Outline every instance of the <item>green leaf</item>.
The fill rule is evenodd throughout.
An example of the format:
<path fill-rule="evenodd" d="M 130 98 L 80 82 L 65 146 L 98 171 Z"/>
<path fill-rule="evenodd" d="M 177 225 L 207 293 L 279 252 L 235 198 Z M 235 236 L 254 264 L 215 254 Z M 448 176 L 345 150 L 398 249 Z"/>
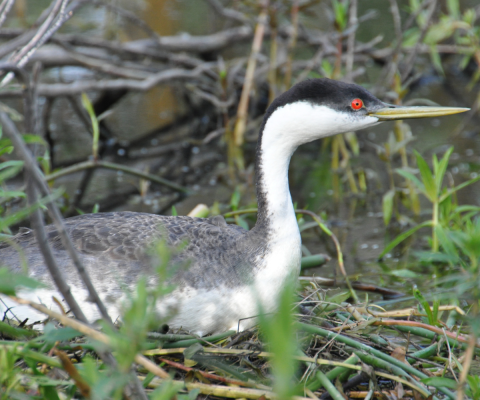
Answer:
<path fill-rule="evenodd" d="M 92 151 L 94 159 L 96 160 L 98 156 L 99 129 L 99 124 L 92 104 L 88 97 L 85 93 L 82 93 L 82 104 L 86 110 L 89 115 L 91 120 L 93 137 L 92 146 Z"/>
<path fill-rule="evenodd" d="M 20 191 L 4 191 L 0 189 L 0 198 L 13 198 L 17 197 L 24 198 L 26 197 L 26 194 L 24 192 Z"/>
<path fill-rule="evenodd" d="M 388 226 L 389 222 L 390 222 L 393 211 L 393 202 L 395 194 L 395 189 L 391 189 L 385 193 L 383 197 L 383 201 L 382 205 L 383 211 L 383 217 L 385 226 Z"/>
<path fill-rule="evenodd" d="M 417 163 L 422 179 L 425 189 L 425 193 L 428 198 L 434 203 L 437 199 L 437 192 L 434 179 L 431 171 L 427 163 L 423 157 L 415 150 L 415 154 L 417 159 Z"/>
<path fill-rule="evenodd" d="M 420 192 L 426 195 L 426 191 L 425 187 L 421 181 L 414 175 L 410 172 L 403 169 L 396 169 L 395 172 L 412 182 L 417 188 Z"/>
<path fill-rule="evenodd" d="M 412 271 L 405 269 L 398 269 L 400 270 L 395 270 L 390 272 L 390 276 L 391 275 L 403 278 L 417 278 L 419 275 L 416 273 Z"/>
<path fill-rule="evenodd" d="M 0 333 L 3 333 L 1 334 L 7 336 L 10 338 L 14 338 L 14 339 L 26 337 L 36 336 L 36 332 L 32 330 L 23 329 L 15 327 L 10 325 L 5 322 L 0 321 Z"/>
<path fill-rule="evenodd" d="M 178 216 L 178 213 L 175 206 L 172 206 L 172 212 L 171 210 L 172 216 Z"/>
<path fill-rule="evenodd" d="M 48 145 L 46 141 L 40 136 L 33 134 L 28 134 L 28 133 L 22 135 L 23 141 L 27 144 L 39 144 L 43 146 L 48 147 Z"/>
<path fill-rule="evenodd" d="M 440 55 L 437 49 L 436 45 L 432 45 L 431 47 L 430 45 L 430 56 L 434 67 L 437 71 L 437 72 L 443 76 L 445 75 L 442 64 Z"/>
<path fill-rule="evenodd" d="M 452 240 L 448 236 L 446 230 L 440 225 L 436 225 L 435 229 L 439 242 L 442 247 L 443 251 L 453 260 L 459 261 L 459 256 L 454 244 Z"/>
<path fill-rule="evenodd" d="M 43 335 L 38 338 L 39 340 L 43 340 L 48 343 L 54 343 L 58 341 L 61 342 L 68 341 L 74 338 L 79 336 L 83 336 L 83 334 L 79 332 L 72 328 L 68 327 L 57 329 L 54 324 L 48 323 L 45 327 Z"/>
<path fill-rule="evenodd" d="M 424 227 L 428 227 L 432 225 L 430 220 L 424 222 L 409 230 L 401 234 L 388 244 L 378 258 L 380 259 L 382 258 L 395 247 L 410 236 L 420 229 Z"/>
<path fill-rule="evenodd" d="M 436 320 L 434 320 L 433 314 L 429 304 L 424 297 L 420 291 L 416 288 L 414 288 L 413 293 L 414 296 L 417 300 L 422 306 L 424 310 L 427 315 L 428 321 L 430 325 L 436 325 Z"/>
<path fill-rule="evenodd" d="M 235 220 L 236 224 L 245 229 L 245 230 L 249 230 L 249 228 L 248 224 L 243 217 L 239 215 L 235 215 Z"/>
<path fill-rule="evenodd" d="M 459 19 L 460 17 L 460 11 L 459 0 L 447 0 L 446 3 L 448 14 L 451 16 L 455 19 Z"/>
<path fill-rule="evenodd" d="M 39 282 L 34 279 L 28 277 L 17 273 L 12 273 L 7 267 L 2 267 L 0 270 L 0 293 L 15 296 L 16 289 L 20 286 L 26 288 L 32 289 L 45 287 L 45 285 Z"/>
<path fill-rule="evenodd" d="M 445 153 L 440 162 L 435 165 L 434 167 L 435 179 L 435 183 L 437 191 L 439 194 L 441 190 L 444 177 L 448 164 L 449 159 L 453 151 L 453 147 L 450 147 Z"/>
<path fill-rule="evenodd" d="M 230 206 L 233 211 L 237 211 L 239 206 L 241 195 L 239 186 L 237 186 L 231 197 L 230 204 Z"/>
<path fill-rule="evenodd" d="M 428 377 L 430 378 L 421 379 L 421 382 L 427 385 L 437 387 L 437 388 L 442 387 L 455 390 L 458 388 L 457 382 L 451 379 L 440 377 Z"/>
<path fill-rule="evenodd" d="M 43 207 L 51 201 L 55 200 L 57 198 L 62 194 L 61 190 L 56 190 L 55 192 L 31 205 L 23 208 L 13 213 L 3 217 L 0 220 L 0 233 L 6 229 L 10 226 L 14 224 L 19 222 L 29 216 L 32 212 L 41 207 Z"/>

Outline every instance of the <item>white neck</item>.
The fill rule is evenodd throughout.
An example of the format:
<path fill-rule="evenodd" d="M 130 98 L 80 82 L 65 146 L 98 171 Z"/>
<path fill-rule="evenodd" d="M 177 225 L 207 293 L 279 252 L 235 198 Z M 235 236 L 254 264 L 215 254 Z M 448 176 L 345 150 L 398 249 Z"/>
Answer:
<path fill-rule="evenodd" d="M 299 145 L 321 138 L 368 127 L 378 123 L 378 119 L 374 117 L 357 117 L 345 112 L 336 111 L 328 107 L 305 102 L 291 103 L 278 108 L 268 117 L 259 141 L 259 145 L 257 165 L 257 191 L 259 206 L 258 224 L 272 231 L 276 235 L 288 234 L 298 230 L 288 183 L 288 167 L 292 155 Z"/>

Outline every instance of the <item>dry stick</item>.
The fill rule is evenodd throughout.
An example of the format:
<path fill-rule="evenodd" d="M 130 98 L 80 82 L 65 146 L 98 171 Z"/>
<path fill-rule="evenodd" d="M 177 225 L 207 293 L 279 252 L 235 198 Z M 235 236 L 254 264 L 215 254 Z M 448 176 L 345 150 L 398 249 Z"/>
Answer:
<path fill-rule="evenodd" d="M 15 1 L 16 0 L 3 0 L 3 1 L 0 6 L 0 26 L 2 26 L 5 21 L 5 20 Z"/>
<path fill-rule="evenodd" d="M 82 7 L 85 4 L 91 4 L 95 6 L 102 6 L 110 11 L 119 15 L 146 32 L 149 36 L 157 40 L 160 38 L 157 32 L 153 29 L 144 21 L 132 12 L 124 9 L 113 4 L 107 3 L 106 1 L 98 0 L 78 0 L 79 5 L 78 8 Z"/>
<path fill-rule="evenodd" d="M 70 238 L 66 232 L 62 217 L 55 203 L 51 201 L 46 205 L 57 229 L 62 242 L 73 262 L 79 274 L 89 293 L 90 298 L 95 302 L 102 316 L 108 323 L 112 324 L 111 320 L 106 309 L 92 284 L 87 272 L 84 267 Z M 0 112 L 0 120 L 4 132 L 11 140 L 16 152 L 19 154 L 21 159 L 24 160 L 26 168 L 29 172 L 33 181 L 38 188 L 42 196 L 49 196 L 50 192 L 43 175 L 36 165 L 36 163 L 27 147 L 21 139 L 20 134 L 11 120 L 5 113 Z M 82 321 L 86 320 L 79 308 L 75 306 L 73 296 L 69 297 L 72 304 L 66 298 L 67 302 L 72 309 L 76 309 L 75 315 L 83 316 Z M 63 294 L 69 294 L 69 290 Z"/>
<path fill-rule="evenodd" d="M 69 307 L 77 319 L 86 323 L 88 321 L 74 298 L 69 285 L 66 283 L 64 275 L 62 271 L 59 267 L 48 243 L 48 238 L 46 234 L 42 211 L 40 209 L 36 209 L 31 216 L 31 222 L 35 237 L 49 272 L 55 283 L 59 291 L 66 301 Z M 33 183 L 31 178 L 27 177 L 26 188 L 27 196 L 29 204 L 34 204 L 38 201 L 37 190 Z M 3 113 L 0 113 L 0 120 L 3 126 L 4 123 L 3 118 Z"/>
<path fill-rule="evenodd" d="M 45 181 L 52 181 L 61 177 L 84 170 L 95 168 L 102 168 L 125 172 L 125 173 L 163 185 L 180 192 L 186 193 L 190 192 L 187 188 L 160 177 L 118 164 L 100 160 L 87 160 L 89 161 L 82 162 L 63 169 L 59 171 L 46 176 Z"/>
<path fill-rule="evenodd" d="M 191 68 L 202 61 L 186 54 L 172 54 L 168 51 L 179 52 L 200 53 L 220 51 L 234 43 L 250 40 L 253 36 L 251 27 L 247 26 L 243 26 L 224 30 L 207 35 L 197 35 L 187 36 L 183 35 L 163 36 L 158 40 L 150 38 L 141 39 L 123 43 L 116 42 L 93 37 L 83 37 L 71 34 L 58 34 L 54 36 L 52 40 L 67 41 L 73 45 L 104 48 L 112 51 L 116 53 L 123 51 L 135 54 L 147 55 L 158 58 L 182 64 L 188 62 Z M 0 56 L 4 56 L 30 40 L 34 32 L 13 28 L 9 28 L 0 30 L 0 38 L 13 40 L 0 46 Z M 10 43 L 14 41 L 18 41 L 15 43 Z M 68 10 L 72 11 L 73 7 Z"/>
<path fill-rule="evenodd" d="M 292 31 L 290 36 L 290 40 L 288 44 L 288 52 L 284 82 L 285 90 L 287 90 L 291 87 L 292 73 L 292 66 L 293 52 L 297 43 L 298 31 L 299 4 L 299 0 L 294 0 L 291 9 Z"/>
<path fill-rule="evenodd" d="M 415 59 L 418 53 L 419 46 L 423 41 L 427 33 L 429 26 L 430 28 L 430 23 L 433 17 L 437 7 L 437 0 L 432 0 L 425 23 L 421 30 L 420 35 L 412 53 L 410 53 L 405 63 L 406 64 L 406 68 L 403 72 L 401 76 L 402 82 L 404 82 L 410 74 L 412 70 Z"/>
<path fill-rule="evenodd" d="M 346 74 L 351 80 L 351 76 L 353 69 L 354 58 L 355 42 L 356 29 L 351 29 L 356 26 L 358 22 L 357 13 L 357 0 L 352 0 L 350 4 L 349 17 L 349 26 L 351 31 L 348 36 L 347 43 L 346 66 Z"/>
<path fill-rule="evenodd" d="M 20 67 L 23 67 L 31 57 L 35 51 L 37 49 L 47 41 L 61 26 L 68 18 L 64 18 L 66 5 L 68 4 L 69 0 L 56 0 L 50 13 L 46 19 L 28 43 L 21 49 L 9 58 L 9 62 L 16 64 Z M 13 79 L 14 75 L 13 73 L 8 73 L 1 82 L 2 87 L 6 85 Z"/>
<path fill-rule="evenodd" d="M 146 91 L 161 83 L 170 82 L 173 80 L 185 80 L 195 78 L 202 73 L 210 70 L 211 66 L 208 62 L 192 70 L 178 69 L 176 68 L 160 72 L 156 74 L 152 74 L 147 78 L 141 81 L 129 79 L 103 80 L 97 81 L 78 81 L 68 84 L 59 83 L 55 84 L 38 84 L 38 96 L 53 97 L 71 95 L 75 95 L 94 90 L 115 90 L 124 89 L 140 91 Z M 11 94 L 21 95 L 20 91 Z"/>
<path fill-rule="evenodd" d="M 460 376 L 459 383 L 457 391 L 457 400 L 463 400 L 464 396 L 464 388 L 472 362 L 474 356 L 474 352 L 476 344 L 476 337 L 474 333 L 471 333 L 470 338 L 465 356 L 465 360 L 463 366 Z"/>
<path fill-rule="evenodd" d="M 258 54 L 260 53 L 266 26 L 268 13 L 268 0 L 264 0 L 262 3 L 262 10 L 259 16 L 255 31 L 251 53 L 249 57 L 241 96 L 237 112 L 237 118 L 234 131 L 234 142 L 236 146 L 241 146 L 244 141 L 244 135 L 246 127 L 246 123 L 248 112 L 248 108 L 250 92 L 252 87 Z"/>
<path fill-rule="evenodd" d="M 57 320 L 66 326 L 68 326 L 85 335 L 110 347 L 112 346 L 112 342 L 108 336 L 98 331 L 83 323 L 53 311 L 42 305 L 31 301 L 13 296 L 10 296 L 10 298 L 20 304 L 29 306 Z M 139 354 L 137 354 L 134 359 L 137 364 L 141 365 L 149 371 L 161 378 L 167 379 L 169 377 L 168 373 L 145 357 Z"/>
<path fill-rule="evenodd" d="M 223 7 L 219 0 L 207 0 L 207 1 L 214 11 L 218 13 L 220 15 L 226 18 L 228 18 L 234 20 L 243 24 L 247 24 L 251 21 L 244 14 L 236 10 Z"/>

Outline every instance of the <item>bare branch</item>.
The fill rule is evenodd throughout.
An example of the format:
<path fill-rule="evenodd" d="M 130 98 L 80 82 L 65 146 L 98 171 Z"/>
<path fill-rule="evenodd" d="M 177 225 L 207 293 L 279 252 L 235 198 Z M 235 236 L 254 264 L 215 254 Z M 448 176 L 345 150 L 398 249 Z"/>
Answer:
<path fill-rule="evenodd" d="M 346 74 L 349 79 L 353 69 L 354 56 L 355 50 L 355 39 L 356 29 L 352 29 L 348 36 L 347 43 L 346 71 Z M 352 0 L 350 4 L 349 17 L 349 28 L 353 28 L 353 27 L 357 26 L 358 22 L 357 13 L 357 0 Z"/>
<path fill-rule="evenodd" d="M 250 21 L 244 14 L 236 10 L 226 8 L 221 4 L 219 0 L 206 0 L 215 12 L 224 17 L 239 22 L 243 24 L 248 24 Z"/>
<path fill-rule="evenodd" d="M 438 0 L 432 0 L 425 23 L 421 30 L 420 35 L 412 53 L 410 53 L 405 63 L 406 67 L 401 76 L 403 83 L 410 74 L 414 66 L 414 62 L 417 55 L 420 47 L 426 35 L 431 22 L 437 7 Z"/>
<path fill-rule="evenodd" d="M 76 318 L 84 323 L 88 323 L 86 318 L 72 294 L 70 288 L 66 282 L 62 272 L 58 266 L 48 242 L 41 210 L 36 210 L 32 215 L 32 225 L 34 229 L 34 233 L 48 269 L 59 291 L 66 301 Z M 0 112 L 0 122 L 4 132 L 9 138 L 14 146 L 15 150 L 19 156 L 25 163 L 25 167 L 30 176 L 27 180 L 31 180 L 27 184 L 27 193 L 30 204 L 35 204 L 38 200 L 37 195 L 37 191 L 34 184 L 35 179 L 41 174 L 31 154 L 23 142 L 20 138 L 20 134 L 11 120 L 4 112 Z"/>
<path fill-rule="evenodd" d="M 161 83 L 177 80 L 192 79 L 211 68 L 216 64 L 209 64 L 205 64 L 192 70 L 174 69 L 163 71 L 157 74 L 153 74 L 148 78 L 141 81 L 125 79 L 93 81 L 76 81 L 71 83 L 39 84 L 37 90 L 38 95 L 48 97 L 65 96 L 79 94 L 83 92 L 94 90 L 115 90 L 126 89 L 138 91 L 146 91 Z M 6 94 L 16 96 L 22 95 L 23 91 L 19 90 L 11 92 L 0 92 L 2 94 Z M 0 70 L 4 67 L 0 64 Z"/>
<path fill-rule="evenodd" d="M 1 4 L 0 5 L 0 26 L 2 26 L 5 21 L 5 20 L 15 1 L 16 0 L 3 0 Z"/>

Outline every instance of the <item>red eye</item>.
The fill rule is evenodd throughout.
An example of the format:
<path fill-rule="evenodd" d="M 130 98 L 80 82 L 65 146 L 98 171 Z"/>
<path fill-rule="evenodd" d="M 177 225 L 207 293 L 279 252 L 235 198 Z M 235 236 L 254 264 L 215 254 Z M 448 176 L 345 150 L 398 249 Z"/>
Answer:
<path fill-rule="evenodd" d="M 357 98 L 351 102 L 351 106 L 354 110 L 358 110 L 362 108 L 363 106 L 363 101 L 361 99 Z"/>

